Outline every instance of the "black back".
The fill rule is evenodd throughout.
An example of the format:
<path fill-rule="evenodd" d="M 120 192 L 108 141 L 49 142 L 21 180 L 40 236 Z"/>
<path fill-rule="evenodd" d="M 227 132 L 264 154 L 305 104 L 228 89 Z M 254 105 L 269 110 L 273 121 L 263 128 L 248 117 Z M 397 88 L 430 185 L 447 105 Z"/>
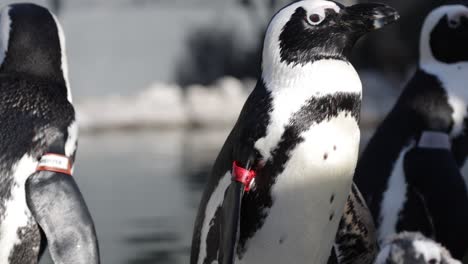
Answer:
<path fill-rule="evenodd" d="M 68 128 L 75 120 L 74 108 L 68 100 L 66 83 L 62 69 L 62 58 L 58 28 L 52 15 L 45 8 L 31 4 L 16 4 L 10 6 L 9 12 L 11 27 L 6 55 L 0 70 L 0 182 L 0 214 L 5 215 L 6 202 L 12 198 L 12 189 L 14 185 L 20 184 L 13 174 L 17 163 L 23 156 L 28 155 L 37 160 L 47 151 L 48 147 L 58 136 L 68 138 Z M 21 242 L 15 245 L 10 255 L 10 263 L 35 263 L 40 253 L 38 249 L 40 244 L 42 250 L 44 245 L 39 227 L 32 221 L 29 225 L 17 231 Z"/>
<path fill-rule="evenodd" d="M 447 94 L 436 77 L 419 70 L 410 81 L 401 95 L 395 106 L 379 127 L 363 152 L 356 169 L 355 178 L 356 183 L 366 200 L 377 224 L 381 223 L 378 217 L 380 210 L 380 205 L 383 197 L 383 193 L 387 188 L 387 183 L 393 168 L 394 163 L 398 158 L 404 147 L 410 144 L 412 140 L 418 140 L 422 131 L 429 130 L 445 132 L 449 132 L 453 125 L 452 114 L 453 110 L 448 103 Z"/>
<path fill-rule="evenodd" d="M 17 73 L 23 75 L 30 75 L 39 79 L 45 79 L 49 82 L 65 85 L 64 75 L 62 71 L 62 55 L 59 36 L 59 31 L 52 15 L 47 9 L 33 4 L 15 4 L 10 6 L 9 14 L 11 21 L 11 28 L 6 56 L 4 62 L 0 68 L 0 72 L 6 74 Z"/>
<path fill-rule="evenodd" d="M 355 181 L 367 202 L 378 227 L 382 221 L 380 217 L 383 195 L 388 187 L 388 181 L 397 159 L 404 148 L 412 143 L 418 142 L 421 132 L 429 130 L 449 133 L 455 123 L 452 119 L 453 108 L 448 103 L 447 95 L 436 77 L 418 70 L 400 97 L 395 107 L 379 127 L 364 151 L 358 163 L 355 176 Z M 405 201 L 396 226 L 396 231 L 418 231 L 430 237 L 436 235 L 438 240 L 450 249 L 455 256 L 460 257 L 464 252 L 460 248 L 464 248 L 463 236 L 454 235 L 455 230 L 463 231 L 453 224 L 446 224 L 448 220 L 440 221 L 435 220 L 449 218 L 452 223 L 455 217 L 461 217 L 462 212 L 458 212 L 455 208 L 464 208 L 468 206 L 467 199 L 458 199 L 455 203 L 448 197 L 461 197 L 466 196 L 466 189 L 460 174 L 451 172 L 459 169 L 446 170 L 442 173 L 436 169 L 429 170 L 425 169 L 429 164 L 408 164 L 405 159 L 404 171 L 407 187 Z M 453 164 L 460 166 L 464 163 L 468 154 L 468 141 L 464 134 L 452 140 L 452 154 L 455 159 Z M 422 192 L 422 184 L 428 185 L 439 192 Z M 452 215 L 442 208 L 453 208 Z M 421 177 L 422 181 L 416 182 L 410 178 Z M 445 159 L 440 158 L 438 162 L 444 162 Z M 440 164 L 443 168 L 447 164 Z M 458 180 L 449 180 L 453 178 Z M 443 210 L 444 214 L 440 215 Z"/>
<path fill-rule="evenodd" d="M 33 4 L 15 4 L 10 6 L 9 12 L 11 23 L 11 28 L 8 48 L 5 59 L 0 69 L 0 169 L 4 171 L 11 169 L 12 165 L 27 153 L 37 158 L 46 142 L 46 137 L 51 136 L 55 133 L 68 134 L 67 128 L 74 121 L 75 116 L 73 107 L 67 98 L 68 94 L 61 63 L 61 51 L 58 28 L 52 15 L 47 9 Z M 0 193 L 2 199 L 8 198 Z"/>
<path fill-rule="evenodd" d="M 272 99 L 270 94 L 266 89 L 263 82 L 259 81 L 247 100 L 235 125 L 220 152 L 214 164 L 211 175 L 204 192 L 196 220 L 195 227 L 203 225 L 203 215 L 210 197 L 222 177 L 231 170 L 233 160 L 235 155 L 247 146 L 253 147 L 256 141 L 266 135 L 266 128 L 269 122 L 269 114 L 272 109 Z M 220 216 L 221 210 L 218 209 L 213 220 L 213 225 L 208 234 L 207 252 L 213 254 L 207 256 L 208 263 L 217 260 L 217 254 L 220 235 Z M 196 263 L 197 261 L 201 236 L 200 232 L 201 228 L 195 228 L 192 243 L 191 263 Z M 257 153 L 259 159 L 261 154 Z"/>
<path fill-rule="evenodd" d="M 419 69 L 405 88 L 393 109 L 379 127 L 364 151 L 356 169 L 355 181 L 366 200 L 378 225 L 381 221 L 379 216 L 383 193 L 387 188 L 387 183 L 394 164 L 404 147 L 419 140 L 421 132 L 427 130 L 448 133 L 452 130 L 454 123 L 452 118 L 453 110 L 448 101 L 447 93 L 438 78 Z M 432 54 L 437 63 L 445 63 L 449 64 L 468 61 L 468 53 L 465 47 L 468 43 L 468 18 L 461 16 L 458 23 L 454 23 L 445 15 L 439 19 L 429 34 L 429 42 Z M 430 236 L 431 225 L 427 219 L 421 216 L 427 215 L 422 208 L 422 203 L 417 194 L 410 187 L 404 212 L 407 217 L 405 227 L 417 228 Z M 452 151 L 459 166 L 463 164 L 468 154 L 468 140 L 466 136 L 467 128 L 465 120 L 464 133 L 453 140 L 452 145 Z M 446 4 L 467 5 L 467 1 L 458 0 L 456 1 L 448 1 Z M 405 228 L 403 223 L 399 228 Z"/>

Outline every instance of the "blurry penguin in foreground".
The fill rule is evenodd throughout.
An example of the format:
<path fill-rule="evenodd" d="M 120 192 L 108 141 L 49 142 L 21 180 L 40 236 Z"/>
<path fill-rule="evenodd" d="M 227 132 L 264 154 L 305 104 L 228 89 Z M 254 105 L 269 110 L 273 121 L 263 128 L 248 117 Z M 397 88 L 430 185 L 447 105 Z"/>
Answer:
<path fill-rule="evenodd" d="M 461 264 L 461 262 L 452 258 L 448 250 L 447 250 L 441 245 L 432 240 L 425 237 L 419 233 L 402 232 L 402 233 L 395 235 L 387 241 L 384 244 L 376 260 L 375 264 Z"/>
<path fill-rule="evenodd" d="M 264 43 L 261 79 L 247 100 L 236 124 L 223 147 L 215 163 L 200 206 L 193 236 L 191 258 L 191 264 L 214 263 L 307 263 L 322 264 L 328 261 L 336 233 L 351 186 L 358 154 L 360 135 L 358 124 L 360 112 L 362 86 L 359 78 L 349 59 L 354 44 L 362 35 L 398 20 L 398 13 L 387 5 L 367 3 L 346 7 L 333 1 L 306 0 L 296 2 L 280 10 L 273 18 L 268 27 Z"/>
<path fill-rule="evenodd" d="M 468 200 L 465 182 L 459 168 L 464 164 L 468 151 L 467 116 L 468 86 L 468 9 L 464 2 L 452 2 L 452 4 L 442 6 L 434 10 L 427 16 L 421 32 L 419 67 L 399 98 L 394 108 L 379 127 L 361 156 L 356 169 L 355 181 L 367 202 L 377 225 L 378 237 L 380 241 L 389 235 L 403 231 L 418 231 L 444 245 L 457 258 L 462 258 L 468 246 Z"/>
<path fill-rule="evenodd" d="M 0 17 L 0 154 L 0 263 L 4 264 L 37 263 L 47 244 L 54 263 L 94 264 L 99 263 L 98 245 L 93 222 L 84 200 L 72 176 L 72 171 L 77 144 L 77 126 L 67 76 L 67 65 L 63 32 L 56 18 L 45 8 L 32 4 L 14 4 L 1 9 Z"/>

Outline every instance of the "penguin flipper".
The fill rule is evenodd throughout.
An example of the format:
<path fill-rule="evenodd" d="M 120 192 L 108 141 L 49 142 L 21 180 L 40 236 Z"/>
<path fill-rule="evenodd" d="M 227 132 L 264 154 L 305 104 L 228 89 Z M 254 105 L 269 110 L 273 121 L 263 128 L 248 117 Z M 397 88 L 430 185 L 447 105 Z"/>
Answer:
<path fill-rule="evenodd" d="M 73 263 L 82 263 L 95 264 L 99 263 L 99 253 L 96 233 L 92 219 L 88 209 L 76 183 L 71 176 L 61 173 L 45 171 L 41 171 L 35 173 L 29 177 L 26 183 L 26 198 L 28 206 L 34 218 L 44 232 L 49 246 L 49 250 L 53 260 L 58 263 L 66 263 L 73 259 Z"/>
<path fill-rule="evenodd" d="M 45 235 L 51 256 L 55 263 L 67 263 L 71 262 L 79 264 L 96 264 L 100 263 L 98 243 L 93 221 L 82 195 L 74 179 L 69 175 L 64 173 L 45 170 L 38 170 L 29 177 L 26 182 L 26 202 L 33 216 Z M 54 153 L 61 154 L 64 153 L 64 139 L 54 143 L 50 151 Z M 61 153 L 57 150 L 62 149 Z"/>
<path fill-rule="evenodd" d="M 343 215 L 340 222 L 335 239 L 335 243 L 330 257 L 328 263 L 329 264 L 337 263 L 342 264 L 373 264 L 378 251 L 378 246 L 375 225 L 371 214 L 361 194 L 354 183 L 345 206 Z"/>
<path fill-rule="evenodd" d="M 250 170 L 255 161 L 256 153 L 249 148 L 241 148 L 240 156 L 245 158 L 233 162 L 232 175 L 232 181 L 226 190 L 221 209 L 220 245 L 220 250 L 218 262 L 221 264 L 235 264 L 235 253 L 239 236 L 240 223 L 242 200 L 245 191 L 249 190 L 251 182 L 255 176 L 255 172 Z"/>
<path fill-rule="evenodd" d="M 238 239 L 239 235 L 240 219 L 241 203 L 244 190 L 244 185 L 239 182 L 232 182 L 225 192 L 225 197 L 222 206 L 221 218 L 220 247 L 220 264 L 233 264 L 235 261 L 235 252 Z"/>

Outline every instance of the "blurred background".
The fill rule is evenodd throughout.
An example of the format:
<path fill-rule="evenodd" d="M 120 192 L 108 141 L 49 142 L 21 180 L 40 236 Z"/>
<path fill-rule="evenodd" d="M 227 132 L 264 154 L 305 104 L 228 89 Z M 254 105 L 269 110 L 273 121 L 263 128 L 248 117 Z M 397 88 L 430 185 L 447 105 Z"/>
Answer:
<path fill-rule="evenodd" d="M 286 0 L 38 0 L 33 2 L 49 7 L 58 15 L 65 31 L 72 89 L 80 126 L 79 150 L 75 176 L 88 204 L 95 221 L 100 241 L 102 263 L 128 264 L 165 263 L 188 263 L 193 223 L 201 193 L 210 167 L 258 76 L 261 48 L 264 31 L 272 15 L 281 7 L 293 1 Z M 402 16 L 400 23 L 371 34 L 357 44 L 352 60 L 360 74 L 364 87 L 364 100 L 362 116 L 363 145 L 376 125 L 392 106 L 405 82 L 414 71 L 418 54 L 417 50 L 420 27 L 425 16 L 431 9 L 444 2 L 434 0 L 378 0 L 397 8 Z M 348 6 L 358 0 L 342 0 Z M 47 256 L 40 264 L 51 263 Z M 20 1 L 1 1 L 6 4 Z"/>

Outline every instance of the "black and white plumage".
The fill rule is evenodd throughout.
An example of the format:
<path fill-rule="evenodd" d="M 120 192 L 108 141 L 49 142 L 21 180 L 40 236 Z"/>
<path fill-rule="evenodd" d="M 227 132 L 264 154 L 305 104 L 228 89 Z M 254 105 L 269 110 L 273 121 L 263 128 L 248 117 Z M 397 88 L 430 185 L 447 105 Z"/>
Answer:
<path fill-rule="evenodd" d="M 77 144 L 77 126 L 69 88 L 64 36 L 57 19 L 45 8 L 32 4 L 12 4 L 0 10 L 0 185 L 0 263 L 18 264 L 23 263 L 36 263 L 48 243 L 52 259 L 57 263 L 99 263 L 96 235 L 90 215 L 76 184 L 70 175 L 48 171 L 36 171 L 40 158 L 47 153 L 54 153 L 66 156 L 73 162 Z"/>
<path fill-rule="evenodd" d="M 377 241 L 375 226 L 373 219 L 364 199 L 355 185 L 353 185 L 342 216 L 335 239 L 335 243 L 328 264 L 333 264 L 337 263 L 342 264 L 373 264 L 377 255 L 379 247 Z"/>
<path fill-rule="evenodd" d="M 233 259 L 237 263 L 325 263 L 329 257 L 336 232 L 350 189 L 357 159 L 360 136 L 358 124 L 361 100 L 361 82 L 355 70 L 348 60 L 353 45 L 363 34 L 395 21 L 398 17 L 394 9 L 384 5 L 374 4 L 363 4 L 346 7 L 331 1 L 306 0 L 294 3 L 280 10 L 269 24 L 264 43 L 261 79 L 247 100 L 236 124 L 225 143 L 215 163 L 201 202 L 196 222 L 192 244 L 191 263 L 233 263 L 230 259 L 224 258 L 224 240 L 225 230 L 239 228 L 235 237 Z M 241 207 L 233 210 L 239 210 L 240 218 L 238 226 L 228 219 L 230 204 L 225 203 L 238 196 L 226 191 L 231 186 L 231 170 L 234 160 L 246 164 L 257 172 L 254 188 L 242 196 Z"/>
<path fill-rule="evenodd" d="M 402 232 L 393 236 L 385 241 L 382 248 L 377 257 L 375 264 L 461 264 L 461 262 L 453 258 L 448 250 L 438 243 L 426 237 L 419 233 Z"/>
<path fill-rule="evenodd" d="M 455 257 L 462 258 L 468 246 L 468 201 L 465 181 L 459 169 L 464 163 L 468 153 L 467 120 L 468 90 L 466 86 L 468 67 L 468 7 L 461 1 L 434 9 L 427 17 L 421 31 L 419 68 L 407 85 L 392 110 L 377 130 L 364 151 L 356 169 L 355 180 L 369 206 L 377 226 L 379 240 L 384 241 L 387 236 L 403 231 L 418 231 L 427 236 L 434 238 L 448 248 Z M 450 142 L 443 145 L 439 142 Z"/>

